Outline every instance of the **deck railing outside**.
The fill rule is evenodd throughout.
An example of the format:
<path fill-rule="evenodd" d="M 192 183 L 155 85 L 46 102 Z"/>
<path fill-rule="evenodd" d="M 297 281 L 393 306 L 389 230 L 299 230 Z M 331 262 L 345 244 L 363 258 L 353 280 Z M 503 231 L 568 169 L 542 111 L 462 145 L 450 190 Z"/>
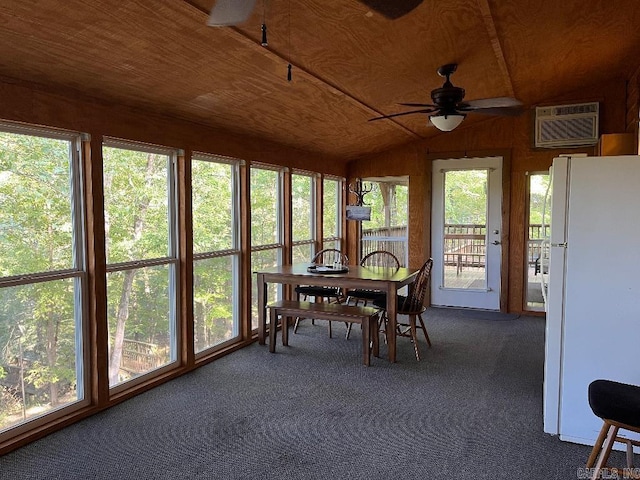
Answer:
<path fill-rule="evenodd" d="M 466 266 L 485 267 L 486 225 L 476 224 L 445 224 L 444 241 L 444 259 L 445 265 L 461 267 Z M 407 226 L 397 226 L 362 230 L 361 258 L 372 251 L 379 250 L 386 250 L 392 252 L 400 261 L 402 266 L 406 266 L 408 257 L 407 240 Z M 549 235 L 549 225 L 535 224 L 530 224 L 529 229 L 527 251 L 527 259 L 529 266 L 535 267 L 541 254 L 542 240 Z"/>
<path fill-rule="evenodd" d="M 384 250 L 393 253 L 398 259 L 402 267 L 406 267 L 408 263 L 407 232 L 407 225 L 403 226 L 387 227 L 369 229 L 363 229 L 361 241 L 361 259 L 369 253 L 378 250 Z"/>

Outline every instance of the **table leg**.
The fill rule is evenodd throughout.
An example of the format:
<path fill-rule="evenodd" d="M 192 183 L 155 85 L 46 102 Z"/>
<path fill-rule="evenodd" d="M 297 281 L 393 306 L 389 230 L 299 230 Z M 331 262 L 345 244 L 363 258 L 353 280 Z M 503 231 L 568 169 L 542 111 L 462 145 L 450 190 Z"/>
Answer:
<path fill-rule="evenodd" d="M 262 274 L 258 273 L 257 276 L 257 293 L 258 315 L 258 341 L 260 345 L 264 345 L 266 338 L 266 311 L 267 285 Z"/>
<path fill-rule="evenodd" d="M 392 282 L 387 293 L 387 303 L 386 308 L 388 320 L 387 332 L 387 337 L 389 360 L 392 364 L 396 362 L 396 339 L 397 317 L 397 286 Z"/>

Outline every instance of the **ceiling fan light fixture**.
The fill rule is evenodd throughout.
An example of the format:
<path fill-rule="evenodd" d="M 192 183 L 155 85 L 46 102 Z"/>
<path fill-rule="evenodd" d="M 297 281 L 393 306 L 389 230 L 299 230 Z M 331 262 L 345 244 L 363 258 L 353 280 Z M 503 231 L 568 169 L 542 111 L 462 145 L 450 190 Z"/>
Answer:
<path fill-rule="evenodd" d="M 435 115 L 430 117 L 431 123 L 437 128 L 442 131 L 448 132 L 453 130 L 461 124 L 465 117 L 465 114 L 455 113 L 450 114 L 445 114 Z"/>

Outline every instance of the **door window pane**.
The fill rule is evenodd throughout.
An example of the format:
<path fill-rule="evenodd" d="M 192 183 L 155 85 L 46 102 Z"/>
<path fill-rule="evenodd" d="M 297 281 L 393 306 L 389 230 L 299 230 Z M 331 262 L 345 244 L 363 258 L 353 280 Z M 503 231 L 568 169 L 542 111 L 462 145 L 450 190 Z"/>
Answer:
<path fill-rule="evenodd" d="M 486 270 L 485 266 L 486 252 L 487 195 L 488 177 L 488 170 L 454 170 L 445 172 L 444 177 L 444 256 L 443 260 L 444 270 L 444 288 L 475 289 L 486 289 Z"/>
<path fill-rule="evenodd" d="M 23 133 L 21 128 L 14 128 L 0 133 L 0 432 L 84 399 L 82 316 L 83 312 L 83 286 L 85 279 L 83 232 L 77 226 L 83 224 L 83 202 L 80 190 L 80 167 L 77 135 L 43 131 L 41 136 L 32 135 L 35 128 Z"/>
<path fill-rule="evenodd" d="M 113 387 L 175 361 L 177 357 L 176 326 L 176 293 L 177 249 L 175 227 L 175 175 L 171 152 L 137 145 L 123 146 L 103 146 L 104 169 L 105 231 L 107 251 L 107 288 L 109 343 L 109 385 Z"/>
<path fill-rule="evenodd" d="M 545 261 L 544 249 L 548 247 L 544 240 L 548 238 L 549 230 L 550 212 L 545 211 L 545 200 L 549 187 L 549 173 L 529 174 L 529 206 L 527 238 L 527 267 L 526 309 L 534 311 L 544 311 L 544 301 L 542 291 L 542 275 L 547 273 L 547 265 Z"/>

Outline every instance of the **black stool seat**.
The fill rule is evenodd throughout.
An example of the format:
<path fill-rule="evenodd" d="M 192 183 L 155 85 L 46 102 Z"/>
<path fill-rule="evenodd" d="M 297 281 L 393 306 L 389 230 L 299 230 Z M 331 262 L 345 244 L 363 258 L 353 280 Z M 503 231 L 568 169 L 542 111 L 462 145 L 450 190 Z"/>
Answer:
<path fill-rule="evenodd" d="M 601 418 L 635 427 L 640 428 L 640 386 L 621 383 L 609 380 L 600 379 L 594 381 L 589 385 L 588 392 L 589 403 L 595 415 Z"/>

